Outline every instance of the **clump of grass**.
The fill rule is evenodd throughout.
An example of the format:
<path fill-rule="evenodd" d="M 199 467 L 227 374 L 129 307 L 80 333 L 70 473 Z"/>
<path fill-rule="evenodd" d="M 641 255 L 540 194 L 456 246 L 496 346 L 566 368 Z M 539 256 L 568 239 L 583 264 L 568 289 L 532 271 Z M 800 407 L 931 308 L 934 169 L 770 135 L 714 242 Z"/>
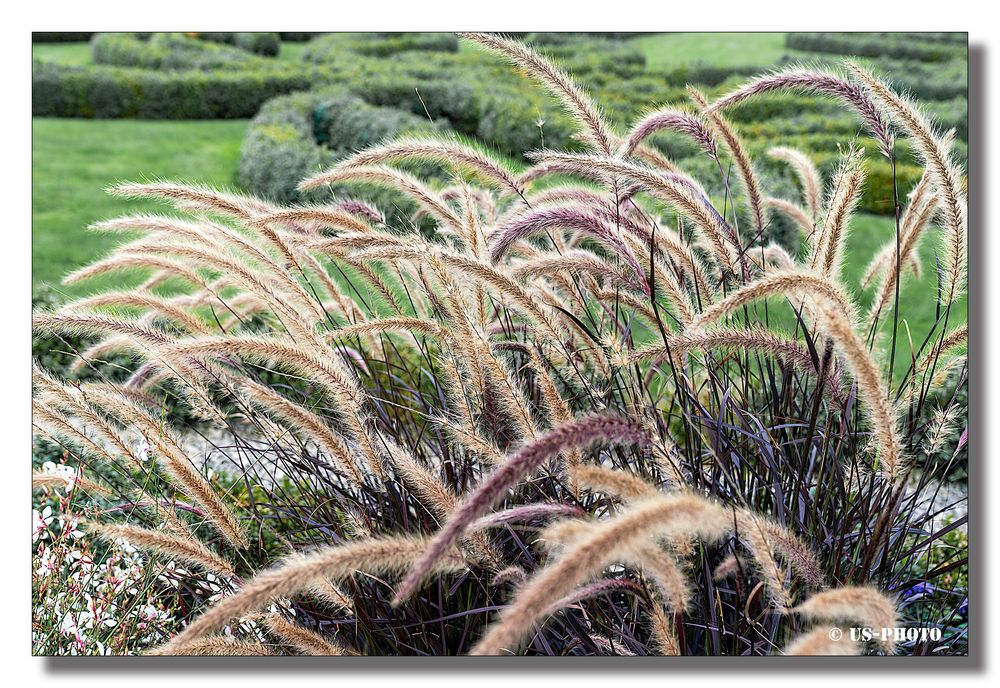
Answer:
<path fill-rule="evenodd" d="M 713 103 L 694 90 L 690 108 L 655 109 L 622 136 L 565 72 L 518 42 L 487 34 L 466 36 L 515 64 L 559 99 L 577 122 L 586 152 L 535 151 L 536 164 L 523 172 L 461 141 L 405 138 L 364 151 L 302 182 L 302 189 L 329 186 L 335 197 L 326 205 L 282 207 L 241 195 L 163 182 L 116 186 L 120 195 L 163 199 L 184 216 L 135 216 L 101 224 L 102 231 L 141 230 L 142 236 L 66 279 L 77 281 L 123 269 L 153 270 L 138 289 L 101 293 L 33 317 L 36 331 L 96 337 L 77 361 L 104 379 L 80 385 L 36 369 L 35 422 L 87 471 L 86 493 L 102 508 L 95 531 L 222 575 L 233 594 L 193 609 L 188 624 L 156 652 L 190 654 L 599 654 L 894 653 L 899 647 L 823 640 L 828 621 L 843 619 L 878 627 L 900 623 L 895 595 L 916 577 L 933 581 L 953 567 L 916 570 L 940 538 L 931 486 L 961 471 L 962 451 L 944 456 L 945 435 L 961 423 L 954 399 L 931 409 L 960 363 L 967 331 L 948 319 L 964 278 L 967 199 L 947 142 L 912 104 L 856 66 L 848 76 L 798 70 L 763 77 Z M 845 283 L 839 264 L 864 176 L 859 149 L 851 140 L 828 192 L 807 153 L 780 146 L 770 153 L 792 166 L 804 189 L 801 200 L 770 197 L 726 109 L 784 87 L 829 93 L 856 109 L 890 160 L 896 133 L 913 138 L 928 170 L 906 206 L 898 208 L 899 236 L 874 259 L 868 279 L 881 284 L 876 306 L 862 320 L 855 285 Z M 929 332 L 909 333 L 913 359 L 901 383 L 880 348 L 896 349 L 899 313 L 894 298 L 918 240 L 941 217 L 940 318 Z M 727 191 L 721 200 L 648 143 L 663 128 L 689 135 L 713 159 Z M 344 182 L 390 186 L 419 204 L 412 225 L 386 226 L 382 210 L 335 195 Z M 792 215 L 804 230 L 802 251 L 760 243 L 772 210 Z M 912 653 L 959 651 L 963 636 L 939 607 L 925 611 L 947 634 L 936 646 L 903 648 Z M 440 187 L 394 167 L 415 160 L 435 162 L 453 178 Z M 108 368 L 99 357 L 121 349 L 135 357 L 128 370 Z M 738 228 L 738 205 L 749 211 L 750 230 Z M 801 634 L 793 613 L 819 622 Z M 741 189 L 731 189 L 725 169 L 734 167 Z M 434 231 L 416 232 L 419 218 L 433 220 Z"/>

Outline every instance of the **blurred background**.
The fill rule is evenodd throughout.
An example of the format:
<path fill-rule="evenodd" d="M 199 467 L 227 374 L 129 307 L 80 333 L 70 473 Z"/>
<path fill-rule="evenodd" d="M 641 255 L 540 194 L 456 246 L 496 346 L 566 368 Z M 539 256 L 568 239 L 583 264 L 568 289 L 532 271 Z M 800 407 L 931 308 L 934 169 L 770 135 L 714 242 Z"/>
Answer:
<path fill-rule="evenodd" d="M 130 34 L 34 33 L 33 38 L 33 292 L 36 302 L 56 301 L 100 287 L 99 281 L 70 288 L 58 285 L 63 274 L 101 255 L 120 237 L 84 232 L 89 223 L 116 215 L 156 209 L 154 204 L 112 198 L 102 190 L 118 180 L 172 179 L 235 188 L 281 202 L 319 201 L 330 194 L 302 198 L 295 189 L 297 181 L 348 153 L 398 134 L 435 132 L 469 138 L 516 164 L 525 164 L 524 153 L 542 147 L 578 149 L 570 120 L 544 89 L 493 57 L 451 34 L 176 33 Z M 566 69 L 598 102 L 621 132 L 651 107 L 689 104 L 686 86 L 691 84 L 712 98 L 765 71 L 793 64 L 837 68 L 845 58 L 859 60 L 920 101 L 945 129 L 955 129 L 955 157 L 964 164 L 967 154 L 967 34 L 771 33 L 592 34 L 517 34 Z M 799 198 L 790 168 L 766 156 L 772 145 L 793 146 L 809 153 L 828 179 L 837 163 L 838 151 L 853 140 L 873 154 L 876 144 L 863 135 L 856 117 L 831 99 L 786 93 L 761 97 L 726 113 L 738 126 L 770 195 Z M 865 194 L 848 243 L 847 282 L 855 284 L 871 257 L 893 232 L 893 172 L 883 157 L 869 153 Z M 722 192 L 719 171 L 686 140 L 664 133 L 652 142 L 716 195 Z M 912 320 L 934 319 L 917 295 L 932 287 L 936 271 L 928 269 L 905 289 L 901 299 Z M 896 175 L 901 199 L 921 174 L 907 141 L 899 141 Z M 768 238 L 791 245 L 795 232 L 790 220 L 773 212 Z M 934 241 L 922 245 L 924 265 L 934 265 Z M 374 198 L 392 216 L 402 200 Z"/>

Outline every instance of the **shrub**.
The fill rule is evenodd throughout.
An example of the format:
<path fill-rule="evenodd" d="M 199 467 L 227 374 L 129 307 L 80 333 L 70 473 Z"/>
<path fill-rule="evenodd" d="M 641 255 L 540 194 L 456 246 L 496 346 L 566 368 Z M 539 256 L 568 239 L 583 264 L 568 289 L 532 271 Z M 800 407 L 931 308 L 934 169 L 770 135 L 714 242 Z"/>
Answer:
<path fill-rule="evenodd" d="M 37 32 L 32 32 L 32 43 L 39 43 L 81 42 L 88 41 L 93 34 L 89 32 Z"/>
<path fill-rule="evenodd" d="M 257 58 L 240 48 L 204 40 L 198 40 L 190 36 L 174 33 L 157 33 L 144 36 L 138 34 L 120 33 L 103 33 L 95 35 L 91 42 L 94 63 L 128 67 L 138 67 L 169 70 L 264 69 L 271 67 L 270 61 Z"/>
<path fill-rule="evenodd" d="M 324 35 L 312 40 L 303 55 L 303 60 L 321 62 L 339 58 L 344 53 L 374 57 L 382 57 L 410 51 L 425 52 L 458 52 L 458 41 L 454 34 L 446 33 L 377 33 L 373 34 L 339 33 Z"/>
<path fill-rule="evenodd" d="M 874 33 L 803 33 L 794 32 L 787 34 L 786 43 L 787 48 L 815 52 L 844 54 L 868 57 L 888 57 L 929 61 L 943 61 L 962 58 L 967 54 L 967 47 L 961 42 L 954 40 L 925 40 L 922 34 Z M 959 33 L 956 37 L 966 35 Z"/>
<path fill-rule="evenodd" d="M 197 34 L 197 38 L 204 40 L 233 45 L 248 52 L 268 57 L 274 57 L 279 54 L 281 45 L 281 35 L 277 33 L 257 32 L 215 33 L 207 32 Z"/>
<path fill-rule="evenodd" d="M 294 94 L 274 99 L 266 104 L 250 123 L 241 151 L 237 180 L 240 186 L 264 198 L 281 203 L 315 200 L 323 194 L 299 192 L 296 187 L 299 181 L 358 150 L 404 134 L 427 134 L 445 130 L 404 111 L 370 105 L 343 89 Z M 413 201 L 389 190 L 347 185 L 343 192 L 345 196 L 369 201 L 382 210 L 390 221 L 397 222 L 412 215 L 416 208 Z M 418 166 L 409 169 L 427 174 L 431 168 Z"/>
<path fill-rule="evenodd" d="M 279 35 L 281 41 L 288 42 L 307 42 L 318 36 L 323 35 L 323 32 L 280 32 Z"/>
<path fill-rule="evenodd" d="M 97 467 L 89 493 L 95 531 L 126 536 L 133 545 L 214 573 L 219 599 L 193 598 L 182 628 L 158 653 L 484 654 L 963 654 L 969 640 L 963 614 L 969 541 L 940 524 L 936 488 L 967 470 L 964 440 L 945 451 L 938 438 L 966 419 L 948 408 L 924 421 L 944 386 L 965 379 L 963 303 L 967 198 L 953 162 L 923 116 L 865 71 L 811 78 L 841 94 L 862 83 L 861 104 L 884 109 L 930 161 L 929 183 L 907 200 L 907 249 L 940 204 L 937 281 L 919 282 L 876 260 L 875 306 L 868 308 L 842 269 L 845 235 L 860 188 L 862 158 L 845 140 L 834 179 L 791 155 L 802 189 L 838 188 L 830 200 L 787 191 L 793 214 L 826 218 L 792 256 L 753 237 L 762 223 L 755 198 L 772 191 L 741 152 L 738 136 L 718 116 L 737 96 L 713 102 L 697 116 L 659 120 L 700 141 L 703 179 L 661 168 L 641 145 L 654 125 L 632 129 L 623 148 L 591 101 L 548 61 L 501 37 L 476 34 L 473 38 L 547 84 L 573 116 L 583 154 L 549 149 L 525 172 L 458 139 L 442 135 L 386 141 L 347 156 L 301 183 L 327 199 L 320 205 L 279 206 L 265 199 L 164 182 L 120 185 L 115 194 L 170 202 L 172 215 L 129 217 L 103 227 L 149 234 L 70 276 L 71 282 L 123 268 L 165 270 L 187 284 L 180 293 L 148 288 L 34 313 L 35 332 L 87 334 L 138 357 L 127 383 L 71 385 L 35 367 L 34 423 L 65 446 L 68 466 Z M 413 121 L 338 92 L 291 95 L 266 105 L 252 125 L 255 143 L 310 140 L 319 130 L 336 148 Z M 417 211 L 381 221 L 362 206 L 331 203 L 328 193 L 362 183 L 408 197 Z M 883 628 L 924 624 L 941 631 L 941 639 L 904 643 L 831 639 L 827 623 Z M 887 297 L 905 278 L 942 317 L 921 331 L 899 328 Z M 192 426 L 160 406 L 165 397 L 197 414 L 215 479 L 181 433 Z M 403 175 L 406 164 L 461 180 L 446 191 L 425 174 Z M 728 172 L 734 192 L 720 200 L 701 192 Z M 914 342 L 912 356 L 884 355 L 872 341 L 895 353 L 897 343 Z M 308 152 L 302 146 L 286 159 L 299 166 Z"/>
<path fill-rule="evenodd" d="M 203 71 L 199 70 L 167 71 L 100 66 L 90 67 L 75 67 L 35 61 L 32 67 L 32 115 L 39 116 L 100 118 L 178 119 L 211 119 L 244 118 L 253 116 L 262 104 L 274 96 L 308 88 L 315 83 L 314 76 L 300 70 L 291 69 L 260 71 Z"/>

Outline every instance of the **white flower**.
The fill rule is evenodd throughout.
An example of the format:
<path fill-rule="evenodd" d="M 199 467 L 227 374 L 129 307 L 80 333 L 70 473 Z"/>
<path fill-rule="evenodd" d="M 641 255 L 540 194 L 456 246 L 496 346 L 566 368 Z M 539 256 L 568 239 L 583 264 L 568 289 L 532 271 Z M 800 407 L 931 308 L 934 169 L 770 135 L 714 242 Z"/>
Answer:
<path fill-rule="evenodd" d="M 54 519 L 52 514 L 52 510 L 50 506 L 45 506 L 41 512 L 33 508 L 33 517 L 32 542 L 34 543 L 41 539 L 48 539 L 48 527 Z"/>
<path fill-rule="evenodd" d="M 135 447 L 136 457 L 143 462 L 148 462 L 150 458 L 149 454 L 150 446 L 145 436 L 141 436 Z"/>

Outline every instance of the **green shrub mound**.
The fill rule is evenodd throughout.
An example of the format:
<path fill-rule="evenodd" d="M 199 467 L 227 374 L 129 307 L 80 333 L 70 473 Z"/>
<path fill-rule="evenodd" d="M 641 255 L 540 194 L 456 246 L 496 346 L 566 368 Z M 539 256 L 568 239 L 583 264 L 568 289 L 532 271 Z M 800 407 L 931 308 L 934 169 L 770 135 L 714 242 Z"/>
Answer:
<path fill-rule="evenodd" d="M 232 45 L 251 53 L 271 57 L 277 56 L 280 52 L 281 42 L 281 37 L 278 33 L 270 32 L 231 32 L 225 33 L 208 32 L 197 34 L 195 37 L 203 40 Z"/>
<path fill-rule="evenodd" d="M 260 69 L 272 66 L 272 62 L 255 56 L 251 52 L 222 41 L 201 40 L 179 33 L 159 33 L 147 35 L 128 33 L 99 33 L 91 41 L 92 58 L 96 64 L 124 67 L 139 67 L 156 70 L 169 70 Z"/>
<path fill-rule="evenodd" d="M 284 95 L 268 102 L 252 120 L 242 147 L 237 175 L 238 185 L 254 194 L 281 203 L 312 202 L 330 199 L 330 191 L 322 189 L 303 193 L 296 188 L 300 181 L 359 150 L 399 136 L 441 134 L 449 129 L 445 125 L 432 123 L 408 112 L 370 105 L 343 88 Z M 396 192 L 351 184 L 337 185 L 335 195 L 340 198 L 352 198 L 371 202 L 382 211 L 391 223 L 410 218 L 417 206 Z M 406 169 L 422 176 L 436 173 L 437 167 L 412 165 Z"/>

